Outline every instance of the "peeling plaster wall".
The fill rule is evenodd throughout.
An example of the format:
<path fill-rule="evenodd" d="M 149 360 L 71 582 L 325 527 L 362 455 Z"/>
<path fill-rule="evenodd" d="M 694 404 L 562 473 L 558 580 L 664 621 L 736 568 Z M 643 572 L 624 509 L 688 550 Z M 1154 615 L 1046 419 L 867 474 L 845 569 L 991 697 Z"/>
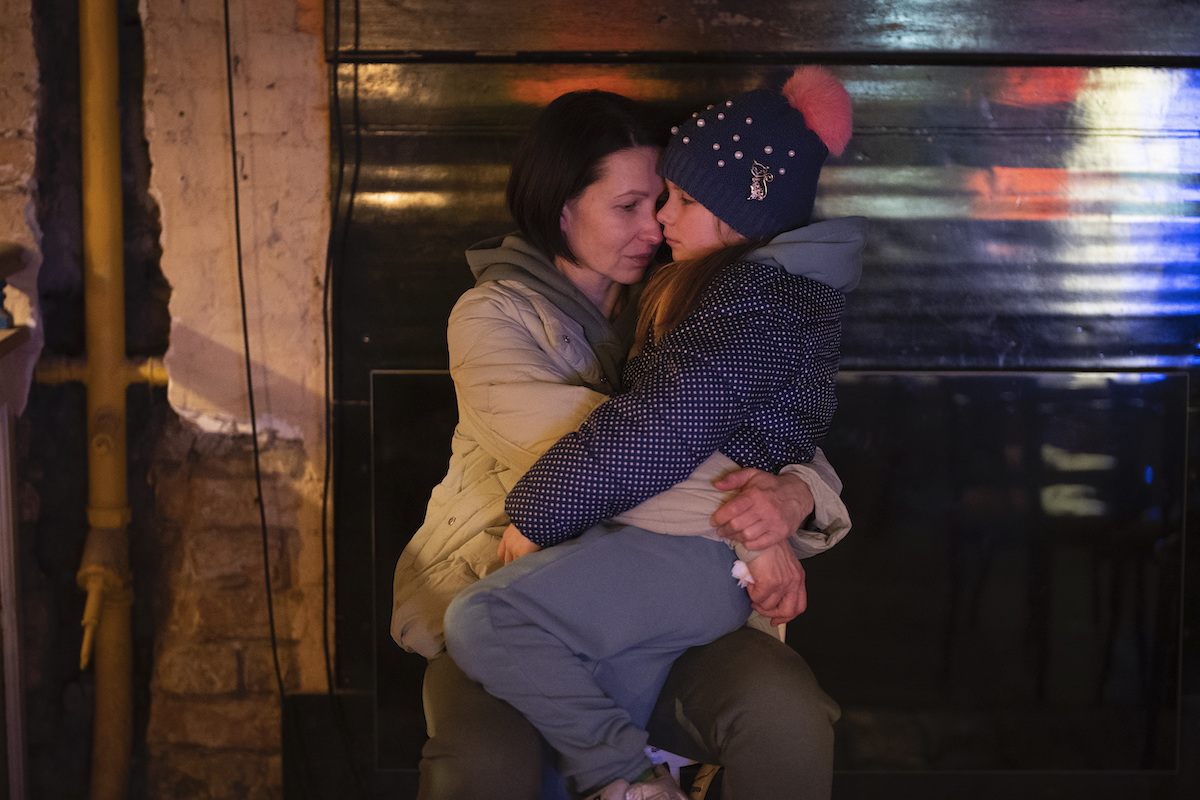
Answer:
<path fill-rule="evenodd" d="M 322 295 L 325 243 L 329 224 L 327 83 L 322 50 L 323 5 L 317 0 L 267 0 L 230 7 L 242 256 L 258 433 L 302 442 L 307 461 L 299 492 L 304 500 L 296 522 L 303 543 L 298 568 L 304 611 L 293 618 L 291 634 L 303 640 L 299 673 L 301 690 L 323 689 L 325 677 L 320 638 L 321 606 L 320 506 L 324 440 Z M 170 346 L 165 361 L 170 380 L 168 398 L 175 411 L 205 431 L 230 434 L 250 432 L 237 257 L 223 16 L 220 4 L 144 2 L 141 7 L 146 48 L 145 117 L 151 164 L 151 190 L 161 208 L 163 273 L 172 286 Z M 264 497 L 269 525 L 276 511 Z"/>
<path fill-rule="evenodd" d="M 0 361 L 0 407 L 7 405 L 13 415 L 21 415 L 26 404 L 33 366 L 39 355 L 43 340 L 37 303 L 37 275 L 41 260 L 40 251 L 41 234 L 34 216 L 35 121 L 38 83 L 30 4 L 24 0 L 5 0 L 0 6 L 0 50 L 3 73 L 0 77 L 0 240 L 13 242 L 25 248 L 24 269 L 8 278 L 2 303 L 18 324 L 31 327 L 29 340 L 15 353 Z"/>
<path fill-rule="evenodd" d="M 318 442 L 322 416 L 321 286 L 328 215 L 328 133 L 326 88 L 321 37 L 322 6 L 314 0 L 267 0 L 234 8 L 231 34 L 243 259 L 258 425 L 289 438 Z M 173 286 L 171 344 L 165 360 L 171 377 L 170 398 L 175 410 L 208 430 L 249 431 L 238 286 L 223 20 L 220 4 L 156 3 L 143 3 L 146 50 L 146 124 L 152 164 L 152 190 L 162 209 L 162 270 Z"/>

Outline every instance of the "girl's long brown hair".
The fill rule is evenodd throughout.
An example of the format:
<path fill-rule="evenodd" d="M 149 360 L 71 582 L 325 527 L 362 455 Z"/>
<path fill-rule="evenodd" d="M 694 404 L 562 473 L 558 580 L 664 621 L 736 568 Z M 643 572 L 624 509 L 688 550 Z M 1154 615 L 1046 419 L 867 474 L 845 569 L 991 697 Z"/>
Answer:
<path fill-rule="evenodd" d="M 760 239 L 738 242 L 694 259 L 670 262 L 658 268 L 647 282 L 641 297 L 637 328 L 636 349 L 640 350 L 647 340 L 652 329 L 656 340 L 671 331 L 695 311 L 714 277 L 724 268 L 741 260 L 750 252 L 763 244 Z"/>

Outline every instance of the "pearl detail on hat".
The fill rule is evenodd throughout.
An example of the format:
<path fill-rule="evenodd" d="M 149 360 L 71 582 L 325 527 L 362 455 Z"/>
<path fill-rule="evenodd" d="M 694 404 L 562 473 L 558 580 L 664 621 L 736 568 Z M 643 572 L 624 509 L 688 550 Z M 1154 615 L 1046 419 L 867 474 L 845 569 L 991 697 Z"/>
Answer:
<path fill-rule="evenodd" d="M 718 160 L 717 164 L 719 168 L 725 166 L 725 160 Z"/>
<path fill-rule="evenodd" d="M 690 137 L 685 136 L 682 140 L 684 144 L 690 143 Z"/>
<path fill-rule="evenodd" d="M 704 127 L 705 123 L 705 119 L 698 119 L 696 123 L 698 127 Z"/>
<path fill-rule="evenodd" d="M 717 118 L 719 120 L 724 120 L 725 116 L 723 112 L 722 113 L 718 113 Z"/>
<path fill-rule="evenodd" d="M 773 147 L 769 145 L 768 145 L 764 147 L 764 153 L 769 155 L 773 153 Z"/>
<path fill-rule="evenodd" d="M 720 144 L 718 143 L 714 143 L 712 147 L 713 147 L 714 150 L 720 150 Z"/>
<path fill-rule="evenodd" d="M 673 135 L 677 134 L 679 130 L 678 126 L 672 126 L 671 130 L 671 134 Z"/>
<path fill-rule="evenodd" d="M 740 159 L 743 157 L 743 153 L 740 151 L 736 151 L 734 154 L 735 159 Z"/>

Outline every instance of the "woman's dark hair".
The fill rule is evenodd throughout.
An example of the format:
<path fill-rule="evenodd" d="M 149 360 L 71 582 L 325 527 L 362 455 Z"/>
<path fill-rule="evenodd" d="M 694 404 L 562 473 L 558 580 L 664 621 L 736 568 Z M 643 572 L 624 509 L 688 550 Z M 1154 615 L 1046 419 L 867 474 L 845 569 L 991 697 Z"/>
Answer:
<path fill-rule="evenodd" d="M 509 209 L 517 226 L 529 241 L 551 257 L 560 256 L 573 263 L 577 260 L 561 230 L 560 219 L 563 206 L 601 177 L 598 171 L 599 162 L 614 152 L 641 146 L 663 147 L 666 139 L 666 126 L 642 103 L 614 93 L 596 90 L 586 90 L 567 93 L 555 99 L 541 112 L 519 147 L 511 169 L 506 196 Z"/>

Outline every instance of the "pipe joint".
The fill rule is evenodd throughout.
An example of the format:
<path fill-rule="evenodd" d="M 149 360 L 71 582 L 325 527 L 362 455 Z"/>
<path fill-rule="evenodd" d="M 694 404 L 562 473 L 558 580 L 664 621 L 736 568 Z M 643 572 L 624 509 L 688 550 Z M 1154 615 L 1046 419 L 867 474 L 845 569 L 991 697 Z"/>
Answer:
<path fill-rule="evenodd" d="M 80 658 L 80 670 L 86 669 L 91 660 L 99 631 L 102 629 L 105 618 L 115 620 L 127 617 L 133 601 L 133 591 L 129 580 L 106 568 L 95 566 L 82 568 L 77 575 L 78 584 L 86 591 L 85 609 L 81 623 L 83 630 Z"/>
<path fill-rule="evenodd" d="M 105 578 L 105 583 L 114 582 L 120 587 L 131 583 L 128 554 L 128 536 L 124 526 L 109 526 L 105 527 L 93 526 L 88 533 L 77 577 L 77 583 L 81 588 L 86 589 L 93 576 L 99 575 Z"/>
<path fill-rule="evenodd" d="M 80 661 L 81 669 L 85 669 L 91 659 L 98 631 L 105 616 L 122 609 L 128 609 L 132 604 L 132 583 L 128 562 L 128 538 L 125 526 L 91 527 L 85 545 L 81 565 L 76 577 L 77 583 L 87 594 L 82 622 L 83 636 Z"/>

